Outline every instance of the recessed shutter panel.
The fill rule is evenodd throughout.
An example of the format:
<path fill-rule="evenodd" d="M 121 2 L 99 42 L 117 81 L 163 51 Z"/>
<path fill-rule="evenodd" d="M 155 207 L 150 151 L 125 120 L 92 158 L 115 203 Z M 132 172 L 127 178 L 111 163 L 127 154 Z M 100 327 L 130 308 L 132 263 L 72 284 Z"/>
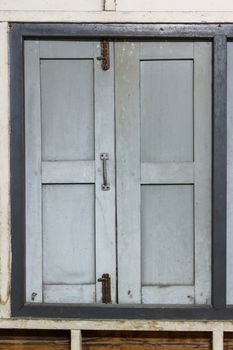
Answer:
<path fill-rule="evenodd" d="M 116 71 L 125 70 L 125 75 L 116 75 L 117 185 L 118 225 L 119 303 L 168 304 L 210 304 L 211 276 L 211 125 L 211 44 L 202 42 L 159 42 L 129 43 L 116 43 Z"/>
<path fill-rule="evenodd" d="M 100 62 L 95 59 L 100 55 L 100 44 L 96 42 L 52 41 L 25 41 L 25 94 L 26 172 L 26 237 L 27 241 L 26 258 L 26 302 L 92 303 L 101 301 L 101 284 L 96 281 L 104 273 L 111 274 L 112 294 L 112 301 L 115 302 L 116 265 L 115 258 L 115 190 L 114 127 L 113 70 L 103 71 Z M 107 172 L 110 191 L 102 191 L 103 173 L 101 155 L 104 151 L 108 153 Z M 112 61 L 112 48 L 110 44 L 110 57 Z"/>

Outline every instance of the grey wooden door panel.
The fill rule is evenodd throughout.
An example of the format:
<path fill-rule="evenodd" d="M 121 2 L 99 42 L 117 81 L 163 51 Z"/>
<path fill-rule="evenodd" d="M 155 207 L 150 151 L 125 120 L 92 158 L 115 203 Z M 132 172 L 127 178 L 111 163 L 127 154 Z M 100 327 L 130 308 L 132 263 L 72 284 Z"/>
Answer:
<path fill-rule="evenodd" d="M 54 162 L 48 161 L 42 161 L 42 182 L 45 183 L 95 183 L 95 161 L 58 161 Z"/>
<path fill-rule="evenodd" d="M 101 66 L 101 61 L 96 61 L 96 68 L 94 73 L 95 87 L 94 91 L 95 109 L 95 155 L 96 171 L 95 175 L 96 181 L 95 205 L 96 211 L 96 225 L 97 229 L 96 240 L 96 274 L 97 278 L 101 277 L 103 273 L 109 273 L 111 277 L 111 286 L 112 302 L 116 303 L 116 221 L 115 198 L 115 126 L 114 115 L 115 111 L 114 90 L 114 68 L 113 43 L 110 43 L 110 48 L 109 52 L 110 60 L 110 70 L 104 71 Z M 107 152 L 109 156 L 107 163 L 107 176 L 110 187 L 110 191 L 102 191 L 101 186 L 103 183 L 103 165 L 99 155 L 103 152 Z M 97 282 L 96 287 L 97 302 L 102 303 L 102 284 Z M 97 57 L 101 55 L 100 43 L 98 41 L 95 47 L 94 56 Z"/>
<path fill-rule="evenodd" d="M 211 136 L 211 43 L 199 42 L 169 42 L 123 43 L 117 42 L 116 65 L 120 73 L 127 66 L 128 75 L 119 74 L 116 78 L 117 103 L 116 108 L 117 176 L 118 210 L 118 252 L 121 262 L 118 267 L 119 275 L 119 303 L 130 303 L 131 294 L 142 292 L 142 303 L 174 304 L 211 304 L 211 299 Z M 126 258 L 132 251 L 141 261 L 141 266 L 135 265 L 133 260 Z M 141 152 L 141 160 L 136 153 L 139 145 Z M 134 222 L 132 226 L 131 210 L 134 210 Z M 131 223 L 126 220 L 127 216 L 131 217 Z M 130 135 L 133 128 L 134 136 Z M 141 207 L 141 217 L 138 212 Z M 130 290 L 129 285 L 135 288 Z M 136 302 L 140 302 L 139 296 Z"/>
<path fill-rule="evenodd" d="M 40 99 L 40 80 L 39 57 L 39 44 L 37 40 L 33 42 L 25 42 L 25 129 L 25 146 L 26 166 L 25 170 L 26 180 L 26 239 L 27 240 L 26 247 L 26 300 L 30 302 L 32 293 L 37 293 L 36 302 L 42 302 L 42 264 L 41 260 L 42 244 L 42 232 L 41 193 L 41 121 L 39 116 L 41 112 Z"/>
<path fill-rule="evenodd" d="M 141 184 L 152 184 L 150 183 L 159 184 L 175 183 L 192 184 L 194 181 L 194 167 L 193 163 L 189 162 L 179 162 L 177 163 L 173 162 L 163 163 L 141 162 Z"/>
<path fill-rule="evenodd" d="M 27 287 L 26 302 L 79 302 L 86 303 L 101 302 L 101 284 L 96 281 L 104 273 L 110 273 L 112 280 L 112 302 L 116 301 L 116 258 L 115 235 L 115 206 L 114 103 L 113 64 L 108 72 L 102 71 L 101 64 L 96 58 L 101 55 L 99 42 L 77 42 L 27 41 L 25 45 L 25 87 L 26 133 L 27 181 L 26 185 L 27 211 L 27 261 L 26 265 Z M 109 152 L 109 160 L 107 166 L 110 191 L 106 192 L 101 190 L 103 179 L 103 170 L 100 156 L 101 152 Z M 111 43 L 110 54 L 113 63 L 113 48 Z M 110 103 L 105 103 L 105 96 Z M 32 298 L 33 292 L 36 297 Z"/>
<path fill-rule="evenodd" d="M 195 298 L 195 291 L 194 286 L 174 285 L 176 286 L 162 285 L 158 286 L 142 286 L 142 303 L 145 304 L 167 304 L 169 299 L 169 304 L 178 305 L 193 305 Z"/>
<path fill-rule="evenodd" d="M 95 284 L 95 226 L 94 203 L 94 185 L 77 185 L 43 185 L 42 207 L 43 209 L 43 283 L 48 284 Z"/>
<path fill-rule="evenodd" d="M 140 68 L 141 75 L 140 79 L 141 83 L 141 95 L 140 99 L 141 113 L 141 159 L 145 162 L 178 162 L 193 161 L 193 64 L 192 60 L 148 60 L 146 61 L 141 61 Z"/>
<path fill-rule="evenodd" d="M 195 42 L 194 45 L 194 165 L 195 169 L 194 172 L 195 176 L 194 181 L 194 204 L 195 220 L 194 224 L 195 228 L 195 304 L 211 304 L 211 244 L 212 240 L 211 233 L 211 197 L 212 149 L 211 145 L 212 133 L 211 134 L 212 127 L 212 96 L 212 68 L 211 64 L 212 50 L 212 44 L 207 42 Z"/>
<path fill-rule="evenodd" d="M 42 160 L 90 160 L 94 159 L 94 135 L 93 92 L 94 91 L 93 60 L 67 60 L 62 59 L 57 60 L 52 59 L 48 60 L 41 60 L 41 94 L 42 116 Z"/>
<path fill-rule="evenodd" d="M 145 185 L 141 187 L 141 236 L 142 246 L 141 250 L 142 272 L 142 286 L 157 285 L 162 287 L 164 285 L 194 285 L 194 248 L 193 201 L 193 185 Z"/>
<path fill-rule="evenodd" d="M 169 42 L 163 41 L 157 42 L 141 42 L 140 45 L 140 59 L 143 60 L 158 60 L 163 59 L 161 60 L 166 60 L 173 59 L 171 60 L 182 59 L 180 60 L 189 59 L 193 59 L 194 55 L 194 51 L 193 42 L 191 41 L 182 42 L 172 41 L 167 41 Z"/>
<path fill-rule="evenodd" d="M 113 56 L 113 43 L 110 43 L 110 70 L 103 71 L 97 58 L 100 54 L 100 42 L 70 41 L 35 41 L 25 41 L 25 95 L 26 169 L 26 301 L 52 303 L 102 303 L 102 285 L 96 281 L 104 273 L 111 274 L 112 292 L 112 303 L 116 302 L 116 294 L 120 304 L 210 304 L 211 300 L 211 69 L 211 42 L 116 42 Z M 103 175 L 103 162 L 100 157 L 101 152 L 108 152 L 107 174 L 110 191 L 102 191 Z M 118 268 L 118 286 L 116 282 L 116 272 Z M 115 171 L 117 176 L 115 189 Z M 33 292 L 37 296 L 32 300 Z"/>
<path fill-rule="evenodd" d="M 138 186 L 140 179 L 140 169 L 139 165 L 140 159 L 140 117 L 138 105 L 139 99 L 139 71 L 138 62 L 139 58 L 138 43 L 128 42 L 121 43 L 117 42 L 115 45 L 115 70 L 119 73 L 115 75 L 116 99 L 116 154 L 117 188 L 117 220 L 118 242 L 118 297 L 119 303 L 124 303 L 129 304 L 134 303 L 141 303 L 141 266 L 140 211 L 140 186 Z"/>
<path fill-rule="evenodd" d="M 88 59 L 93 58 L 95 53 L 95 49 L 94 45 L 92 45 L 87 41 L 61 41 L 63 40 L 55 41 L 44 40 L 39 42 L 40 56 L 41 59 Z"/>
<path fill-rule="evenodd" d="M 44 297 L 43 301 L 46 303 L 95 303 L 96 301 L 96 288 L 95 284 L 86 284 L 84 285 L 44 285 L 43 290 L 43 297 Z"/>

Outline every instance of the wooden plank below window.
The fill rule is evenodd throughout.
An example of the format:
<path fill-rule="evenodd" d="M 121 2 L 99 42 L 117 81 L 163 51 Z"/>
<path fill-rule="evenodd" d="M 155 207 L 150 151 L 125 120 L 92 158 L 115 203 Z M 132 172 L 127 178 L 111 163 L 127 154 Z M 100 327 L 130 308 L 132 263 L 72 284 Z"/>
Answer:
<path fill-rule="evenodd" d="M 123 332 L 113 332 L 109 333 L 105 332 L 83 332 L 83 350 L 116 350 L 120 348 L 122 350 L 179 350 L 193 350 L 191 349 L 200 350 L 211 350 L 211 337 L 209 333 L 179 332 Z"/>
<path fill-rule="evenodd" d="M 69 332 L 60 331 L 56 331 L 24 330 L 0 330 L 0 350 L 61 350 L 70 350 L 70 336 Z"/>

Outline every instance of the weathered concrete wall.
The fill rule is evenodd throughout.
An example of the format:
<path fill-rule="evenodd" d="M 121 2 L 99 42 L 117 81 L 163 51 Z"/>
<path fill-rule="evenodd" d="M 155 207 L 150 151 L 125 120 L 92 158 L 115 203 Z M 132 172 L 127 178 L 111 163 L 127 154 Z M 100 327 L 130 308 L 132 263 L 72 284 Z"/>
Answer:
<path fill-rule="evenodd" d="M 170 11 L 168 12 L 175 11 L 233 11 L 233 2 L 229 0 L 196 0 L 197 1 L 189 0 L 156 0 L 157 1 L 147 0 L 116 0 L 117 4 L 117 10 L 122 11 Z"/>
<path fill-rule="evenodd" d="M 101 11 L 104 9 L 104 5 L 107 4 L 108 9 L 110 9 L 109 4 L 112 3 L 111 7 L 112 11 L 115 7 L 117 11 L 169 11 L 167 12 L 176 11 L 233 11 L 233 2 L 229 0 L 187 0 L 155 0 L 157 1 L 149 0 L 77 0 L 67 0 L 69 1 L 60 0 L 2 0 L 0 4 L 0 11 L 51 11 Z"/>
<path fill-rule="evenodd" d="M 9 0 L 0 0 L 0 41 L 1 45 L 0 54 L 0 320 L 0 327 L 15 328 L 82 329 L 109 329 L 135 330 L 139 329 L 164 330 L 213 331 L 213 350 L 223 350 L 223 329 L 233 331 L 233 324 L 229 322 L 175 322 L 113 321 L 109 322 L 85 321 L 29 321 L 17 321 L 9 320 L 10 314 L 10 244 L 10 211 L 9 184 L 10 180 L 9 161 L 9 137 L 10 133 L 9 110 L 9 72 L 8 49 L 8 22 L 14 21 L 25 22 L 101 22 L 176 23 L 233 23 L 233 2 L 229 0 L 156 0 L 104 0 Z"/>
<path fill-rule="evenodd" d="M 0 11 L 0 22 L 4 22 L 8 21 L 13 22 L 39 22 L 78 23 L 94 22 L 97 23 L 108 23 L 106 22 L 115 23 L 113 22 L 120 23 L 233 23 L 233 11 L 147 11 L 115 11 L 111 10 L 107 11 L 69 11 L 67 7 L 66 11 L 20 11 Z M 109 9 L 113 8 L 114 4 L 108 2 L 108 7 Z"/>
<path fill-rule="evenodd" d="M 65 10 L 74 11 L 101 11 L 103 8 L 103 0 L 70 0 L 66 1 L 62 0 L 8 0 L 2 0 L 0 4 L 0 10 L 4 10 L 11 11 L 16 10 L 25 11 L 29 11 L 29 10 L 33 11 L 37 10 L 38 11 L 49 11 L 53 10 L 60 11 L 67 11 Z"/>
<path fill-rule="evenodd" d="M 65 22 L 139 22 L 180 23 L 215 23 L 219 22 L 226 23 L 233 23 L 233 2 L 229 0 L 148 0 L 56 0 L 0 0 L 0 21 L 10 21 Z"/>
<path fill-rule="evenodd" d="M 9 135 L 10 129 L 9 124 L 9 90 L 8 57 L 8 23 L 0 23 L 0 41 L 1 45 L 0 56 L 0 175 L 0 249 L 0 317 L 8 317 L 10 313 L 9 300 L 10 272 L 10 213 L 9 184 L 10 180 L 9 163 Z"/>
<path fill-rule="evenodd" d="M 0 317 L 10 317 L 9 295 L 10 283 L 10 209 L 9 186 L 10 175 L 9 168 L 9 135 L 10 131 L 9 112 L 8 35 L 8 22 L 12 21 L 49 22 L 165 22 L 171 23 L 178 22 L 182 23 L 185 22 L 233 22 L 233 2 L 228 0 L 208 0 L 204 1 L 200 0 L 193 1 L 179 0 L 159 0 L 155 1 L 151 0 L 85 0 L 81 1 L 73 0 L 23 0 L 19 2 L 18 0 L 2 0 L 0 3 L 0 40 L 1 44 L 0 57 L 0 128 L 1 132 L 0 139 L 0 245 Z"/>

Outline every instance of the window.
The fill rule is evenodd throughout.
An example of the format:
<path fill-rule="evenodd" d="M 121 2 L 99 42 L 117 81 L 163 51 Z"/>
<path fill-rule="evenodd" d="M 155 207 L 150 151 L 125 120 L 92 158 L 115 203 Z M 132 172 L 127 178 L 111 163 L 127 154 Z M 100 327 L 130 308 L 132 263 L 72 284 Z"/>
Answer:
<path fill-rule="evenodd" d="M 214 110 L 215 119 L 212 125 L 212 51 L 219 53 L 220 39 L 213 43 L 209 40 L 182 39 L 182 35 L 177 40 L 167 39 L 146 40 L 146 30 L 140 39 L 115 40 L 110 37 L 104 44 L 109 50 L 110 68 L 105 70 L 99 57 L 103 49 L 103 39 L 97 37 L 90 39 L 91 25 L 67 27 L 66 37 L 53 38 L 63 26 L 52 26 L 46 33 L 46 25 L 14 25 L 11 33 L 12 43 L 12 63 L 18 58 L 18 67 L 12 68 L 12 131 L 12 169 L 14 174 L 12 180 L 13 263 L 13 312 L 19 315 L 38 315 L 80 317 L 123 317 L 161 317 L 161 308 L 168 317 L 199 317 L 197 312 L 216 315 L 214 301 L 216 297 L 216 262 L 219 269 L 222 257 L 214 259 L 214 248 L 211 255 L 212 245 L 216 239 L 214 221 L 224 230 L 224 223 L 211 213 L 211 206 L 216 209 L 215 192 L 211 191 L 212 181 L 217 187 L 215 172 L 219 166 L 212 134 L 213 129 L 214 141 L 226 129 L 214 129 L 218 111 Z M 68 38 L 71 28 L 85 29 L 90 36 L 85 40 L 77 35 Z M 111 299 L 111 305 L 105 305 L 106 274 L 111 277 L 107 299 Z M 26 199 L 20 209 L 16 192 Z M 20 84 L 23 94 L 14 102 Z M 18 279 L 22 293 L 14 293 Z M 23 171 L 18 179 L 13 169 Z M 30 30 L 39 30 L 33 39 Z M 21 261 L 16 263 L 16 256 L 21 252 Z M 25 39 L 23 49 L 20 43 L 21 36 Z M 25 161 L 17 164 L 22 153 Z M 17 229 L 15 218 L 22 224 Z M 222 68 L 220 60 L 218 68 L 220 73 Z M 18 188 L 17 183 L 25 186 Z M 214 154 L 212 167 L 212 149 Z"/>

